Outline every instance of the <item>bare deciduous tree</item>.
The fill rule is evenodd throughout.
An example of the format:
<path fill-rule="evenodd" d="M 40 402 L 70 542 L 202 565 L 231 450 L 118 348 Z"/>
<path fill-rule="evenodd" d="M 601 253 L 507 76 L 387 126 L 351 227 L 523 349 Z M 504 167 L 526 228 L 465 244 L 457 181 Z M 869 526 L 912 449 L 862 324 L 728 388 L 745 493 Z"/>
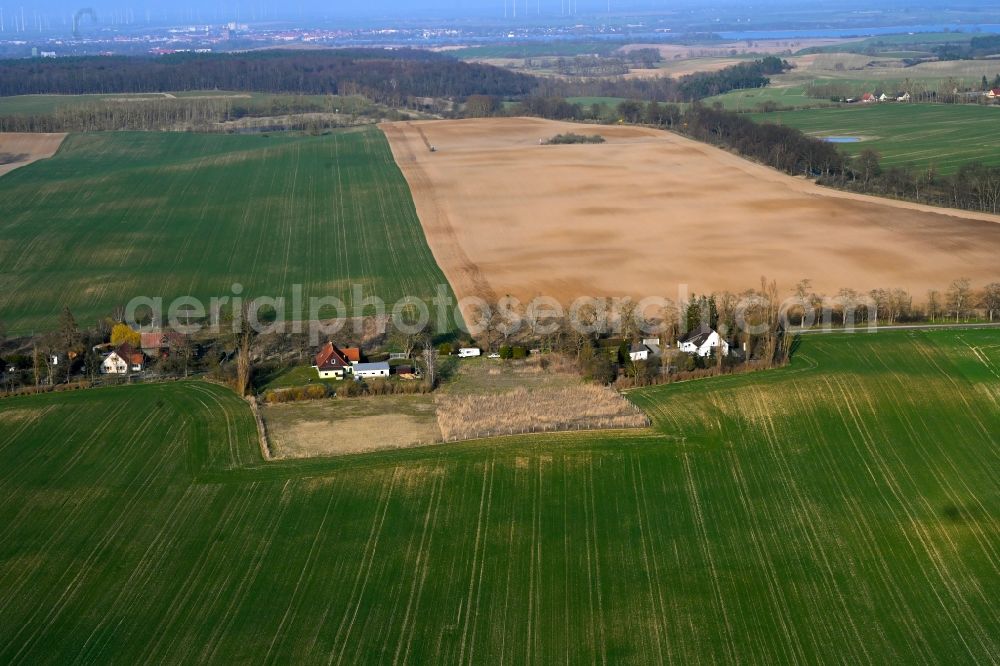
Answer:
<path fill-rule="evenodd" d="M 982 299 L 983 305 L 987 312 L 990 322 L 993 322 L 995 314 L 1000 310 L 1000 282 L 994 282 L 987 285 L 983 290 Z"/>
<path fill-rule="evenodd" d="M 960 278 L 953 281 L 948 291 L 948 301 L 949 311 L 955 313 L 956 324 L 965 310 L 968 306 L 971 294 L 971 282 L 969 278 Z"/>
<path fill-rule="evenodd" d="M 257 333 L 251 323 L 249 315 L 251 308 L 251 302 L 242 302 L 240 321 L 234 325 L 236 361 L 236 391 L 241 396 L 245 396 L 249 389 L 252 376 L 252 349 Z"/>

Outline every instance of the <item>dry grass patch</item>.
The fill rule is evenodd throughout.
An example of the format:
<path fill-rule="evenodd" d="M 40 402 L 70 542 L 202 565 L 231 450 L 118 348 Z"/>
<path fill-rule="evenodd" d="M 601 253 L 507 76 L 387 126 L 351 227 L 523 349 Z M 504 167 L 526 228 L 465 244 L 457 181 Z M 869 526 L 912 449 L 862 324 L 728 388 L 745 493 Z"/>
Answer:
<path fill-rule="evenodd" d="M 267 429 L 270 448 L 275 459 L 287 459 L 331 456 L 399 448 L 441 442 L 441 435 L 435 419 L 435 406 L 430 396 L 381 396 L 370 398 L 327 400 L 262 406 L 261 413 Z"/>
<path fill-rule="evenodd" d="M 570 387 L 581 384 L 581 378 L 572 362 L 557 354 L 547 354 L 543 356 L 533 356 L 521 361 L 504 361 L 486 358 L 464 359 L 457 362 L 457 371 L 439 391 L 451 395 L 485 393 L 494 394 L 513 391 L 523 387 L 530 390 Z"/>
<path fill-rule="evenodd" d="M 440 393 L 437 397 L 437 416 L 439 428 L 446 441 L 524 433 L 576 430 L 639 428 L 649 426 L 649 420 L 643 413 L 614 390 L 603 386 L 579 384 L 580 385 L 530 390 L 522 387 L 505 393 L 486 393 L 459 395 Z"/>

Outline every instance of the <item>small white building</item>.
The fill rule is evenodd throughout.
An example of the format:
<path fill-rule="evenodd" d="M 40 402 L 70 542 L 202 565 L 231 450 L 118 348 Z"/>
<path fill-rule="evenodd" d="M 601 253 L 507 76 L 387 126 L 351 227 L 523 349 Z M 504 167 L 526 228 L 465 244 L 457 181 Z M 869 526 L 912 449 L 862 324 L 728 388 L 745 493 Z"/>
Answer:
<path fill-rule="evenodd" d="M 641 361 L 648 361 L 650 354 L 650 348 L 644 344 L 638 343 L 631 344 L 629 351 L 629 356 L 632 362 Z"/>
<path fill-rule="evenodd" d="M 457 355 L 461 358 L 466 358 L 477 357 L 481 355 L 481 350 L 478 348 L 460 348 Z"/>
<path fill-rule="evenodd" d="M 357 379 L 372 378 L 388 378 L 390 374 L 390 364 L 386 361 L 375 363 L 358 363 L 354 365 L 354 374 Z"/>
<path fill-rule="evenodd" d="M 729 345 L 715 330 L 705 324 L 700 327 L 690 332 L 678 341 L 678 347 L 682 352 L 703 357 L 709 356 L 715 348 L 720 348 L 723 356 L 729 356 Z"/>

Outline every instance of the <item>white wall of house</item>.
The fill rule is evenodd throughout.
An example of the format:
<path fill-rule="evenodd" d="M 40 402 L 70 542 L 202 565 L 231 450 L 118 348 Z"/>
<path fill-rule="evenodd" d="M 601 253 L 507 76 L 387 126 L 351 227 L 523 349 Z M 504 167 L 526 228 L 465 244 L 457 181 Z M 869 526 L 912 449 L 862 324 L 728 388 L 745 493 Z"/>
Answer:
<path fill-rule="evenodd" d="M 115 353 L 112 353 L 102 361 L 101 372 L 104 374 L 127 374 L 128 370 L 128 366 L 126 362 Z"/>
<path fill-rule="evenodd" d="M 389 377 L 389 371 L 385 370 L 376 370 L 374 371 L 360 371 L 356 373 L 359 378 L 368 378 Z"/>
<path fill-rule="evenodd" d="M 691 342 L 682 343 L 678 346 L 683 353 L 695 354 L 701 357 L 708 357 L 712 352 L 712 350 L 721 346 L 723 356 L 728 356 L 729 350 L 729 345 L 721 337 L 718 333 L 713 331 L 701 346 L 697 346 Z"/>
<path fill-rule="evenodd" d="M 629 354 L 631 361 L 644 361 L 648 360 L 649 354 L 649 350 L 641 350 L 643 351 L 630 352 Z"/>

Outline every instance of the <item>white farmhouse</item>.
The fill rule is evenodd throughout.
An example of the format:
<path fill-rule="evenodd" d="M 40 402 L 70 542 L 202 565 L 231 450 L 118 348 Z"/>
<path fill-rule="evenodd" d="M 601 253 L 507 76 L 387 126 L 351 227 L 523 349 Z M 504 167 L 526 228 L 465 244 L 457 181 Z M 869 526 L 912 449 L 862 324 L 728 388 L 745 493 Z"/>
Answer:
<path fill-rule="evenodd" d="M 126 361 L 113 350 L 109 355 L 104 358 L 102 362 L 101 369 L 101 374 L 118 375 L 123 375 L 128 373 L 128 365 Z"/>
<path fill-rule="evenodd" d="M 635 343 L 630 346 L 629 353 L 630 360 L 634 362 L 639 361 L 648 361 L 651 351 L 647 345 L 639 343 Z"/>
<path fill-rule="evenodd" d="M 687 334 L 678 341 L 678 348 L 683 352 L 697 355 L 701 357 L 706 357 L 710 355 L 715 348 L 720 348 L 723 356 L 728 356 L 729 352 L 729 345 L 715 330 L 705 324 Z"/>
<path fill-rule="evenodd" d="M 131 345 L 124 343 L 112 351 L 102 360 L 101 369 L 101 374 L 116 375 L 125 375 L 131 372 L 141 372 L 144 366 L 145 358 L 141 351 L 134 349 Z"/>

